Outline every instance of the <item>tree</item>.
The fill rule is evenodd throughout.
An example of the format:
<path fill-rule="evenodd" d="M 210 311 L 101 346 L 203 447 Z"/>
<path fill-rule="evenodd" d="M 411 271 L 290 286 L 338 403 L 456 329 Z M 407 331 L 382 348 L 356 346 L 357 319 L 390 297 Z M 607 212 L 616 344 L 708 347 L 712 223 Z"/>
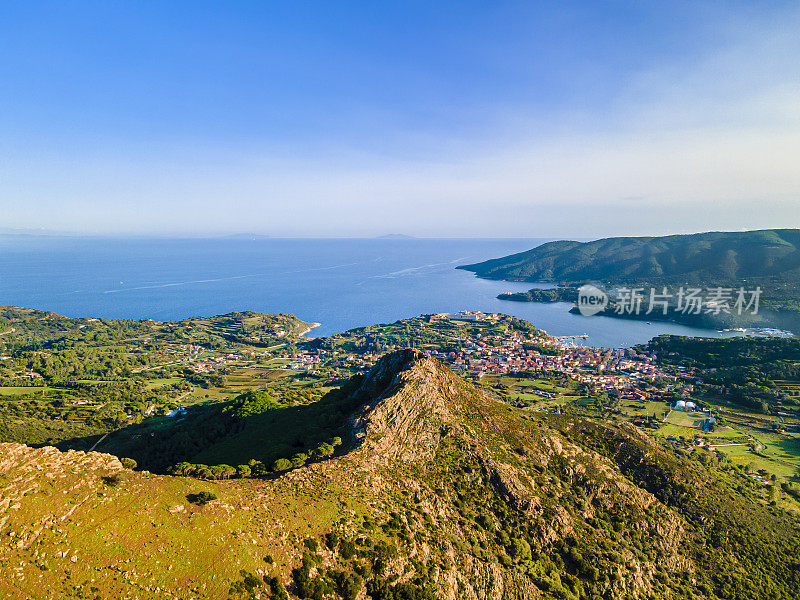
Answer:
<path fill-rule="evenodd" d="M 335 451 L 334 447 L 330 444 L 324 443 L 318 446 L 314 451 L 314 456 L 321 458 L 329 457 L 333 455 Z"/>
<path fill-rule="evenodd" d="M 188 462 L 184 461 L 176 464 L 168 470 L 169 473 L 174 475 L 187 476 L 193 473 L 194 469 L 194 465 Z"/>
<path fill-rule="evenodd" d="M 291 457 L 291 462 L 294 467 L 300 467 L 304 465 L 308 459 L 308 455 L 302 452 L 296 454 Z"/>
<path fill-rule="evenodd" d="M 273 463 L 272 470 L 275 472 L 285 471 L 292 468 L 293 464 L 290 460 L 283 458 L 277 460 Z"/>
<path fill-rule="evenodd" d="M 268 474 L 269 470 L 263 462 L 253 459 L 247 462 L 251 472 L 251 477 L 260 477 L 264 476 Z"/>
<path fill-rule="evenodd" d="M 228 479 L 236 474 L 236 469 L 230 465 L 224 464 L 215 465 L 210 468 L 212 478 L 217 479 Z"/>

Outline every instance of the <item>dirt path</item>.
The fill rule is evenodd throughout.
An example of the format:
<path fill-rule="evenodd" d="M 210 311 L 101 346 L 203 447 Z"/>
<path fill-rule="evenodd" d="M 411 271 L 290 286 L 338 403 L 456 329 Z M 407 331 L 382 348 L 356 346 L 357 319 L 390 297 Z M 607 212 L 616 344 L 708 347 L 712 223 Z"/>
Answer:
<path fill-rule="evenodd" d="M 95 450 L 95 448 L 112 432 L 108 432 L 101 437 L 89 450 L 89 452 L 91 452 Z"/>
<path fill-rule="evenodd" d="M 176 402 L 181 400 L 191 394 L 194 390 L 194 388 L 193 388 L 181 395 L 175 399 Z"/>

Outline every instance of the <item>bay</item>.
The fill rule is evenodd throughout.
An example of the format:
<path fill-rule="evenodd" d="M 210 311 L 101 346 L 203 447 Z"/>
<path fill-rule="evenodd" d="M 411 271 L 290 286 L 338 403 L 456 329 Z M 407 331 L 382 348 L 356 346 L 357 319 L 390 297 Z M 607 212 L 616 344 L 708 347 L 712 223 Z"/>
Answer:
<path fill-rule="evenodd" d="M 562 303 L 547 304 L 501 301 L 495 297 L 502 292 L 528 290 L 532 284 L 484 280 L 454 267 L 525 250 L 550 240 L 544 239 L 340 239 L 198 238 L 189 239 L 28 236 L 0 236 L 0 303 L 52 311 L 68 316 L 170 320 L 248 310 L 270 313 L 292 313 L 306 321 L 322 323 L 312 335 L 326 335 L 369 324 L 386 323 L 421 314 L 467 310 L 504 313 L 524 318 L 553 335 L 589 335 L 579 343 L 590 346 L 623 347 L 644 342 L 661 333 L 717 337 L 728 334 L 669 323 L 632 321 L 603 317 L 585 317 L 569 313 L 569 305 Z"/>

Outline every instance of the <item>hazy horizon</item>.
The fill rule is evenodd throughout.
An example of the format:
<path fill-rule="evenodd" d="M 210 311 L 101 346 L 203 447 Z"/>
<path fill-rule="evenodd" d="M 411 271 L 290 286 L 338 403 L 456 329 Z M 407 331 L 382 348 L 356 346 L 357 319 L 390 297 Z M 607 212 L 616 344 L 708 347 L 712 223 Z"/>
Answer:
<path fill-rule="evenodd" d="M 656 237 L 674 235 L 688 235 L 715 232 L 728 232 L 728 230 L 715 229 L 661 234 L 638 233 L 615 236 L 610 235 L 588 236 L 555 235 L 541 236 L 486 236 L 476 235 L 468 236 L 438 235 L 418 236 L 401 233 L 393 233 L 373 235 L 277 235 L 253 232 L 233 232 L 229 233 L 197 232 L 129 233 L 64 231 L 40 229 L 14 229 L 0 228 L 0 236 L 23 236 L 49 238 L 84 238 L 133 239 L 146 238 L 169 239 L 225 239 L 300 240 L 304 239 L 315 240 L 376 240 L 385 239 L 389 241 L 420 240 L 547 240 L 591 241 L 610 237 Z M 755 229 L 742 228 L 734 231 L 739 232 L 748 231 L 798 229 L 789 227 L 768 227 Z"/>

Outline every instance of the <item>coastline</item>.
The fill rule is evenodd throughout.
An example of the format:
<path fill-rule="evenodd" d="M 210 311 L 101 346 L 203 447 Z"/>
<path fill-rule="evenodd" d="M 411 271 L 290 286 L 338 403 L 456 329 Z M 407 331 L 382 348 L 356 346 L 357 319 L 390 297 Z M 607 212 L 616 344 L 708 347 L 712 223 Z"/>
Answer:
<path fill-rule="evenodd" d="M 316 322 L 308 324 L 310 326 L 298 334 L 300 338 L 303 338 L 307 340 L 313 340 L 313 337 L 307 337 L 307 334 L 316 328 L 321 326 L 321 323 Z"/>
<path fill-rule="evenodd" d="M 782 313 L 769 309 L 764 309 L 756 315 L 735 315 L 723 313 L 714 315 L 704 312 L 700 314 L 685 314 L 672 309 L 666 316 L 660 312 L 644 313 L 620 313 L 615 310 L 613 301 L 608 307 L 596 314 L 617 319 L 650 322 L 662 322 L 721 331 L 737 328 L 756 329 L 774 329 L 800 336 L 800 324 L 792 313 Z M 526 292 L 506 293 L 498 295 L 497 299 L 509 302 L 538 303 L 564 303 L 572 305 L 568 312 L 575 314 L 581 314 L 577 306 L 577 287 L 563 285 L 552 289 L 532 289 Z"/>

